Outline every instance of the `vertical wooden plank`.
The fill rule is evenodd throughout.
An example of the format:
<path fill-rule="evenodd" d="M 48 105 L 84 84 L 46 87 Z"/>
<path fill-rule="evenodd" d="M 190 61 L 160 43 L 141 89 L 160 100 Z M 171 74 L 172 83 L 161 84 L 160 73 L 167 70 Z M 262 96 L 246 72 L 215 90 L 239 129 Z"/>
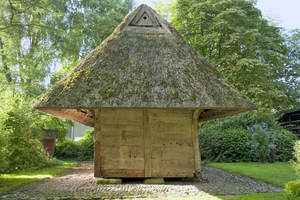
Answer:
<path fill-rule="evenodd" d="M 149 126 L 149 116 L 148 109 L 143 109 L 143 123 L 144 141 L 144 145 L 145 149 L 144 158 L 145 176 L 146 177 L 152 177 L 151 160 L 151 150 L 150 143 Z"/>
<path fill-rule="evenodd" d="M 203 110 L 197 109 L 195 109 L 192 114 L 192 130 L 193 146 L 194 150 L 195 166 L 195 177 L 201 177 L 202 173 L 201 164 L 201 157 L 199 147 L 198 127 L 198 120 L 199 116 L 202 111 Z"/>
<path fill-rule="evenodd" d="M 94 109 L 94 146 L 94 176 L 96 177 L 100 177 L 102 176 L 101 169 L 101 110 L 99 109 Z"/>

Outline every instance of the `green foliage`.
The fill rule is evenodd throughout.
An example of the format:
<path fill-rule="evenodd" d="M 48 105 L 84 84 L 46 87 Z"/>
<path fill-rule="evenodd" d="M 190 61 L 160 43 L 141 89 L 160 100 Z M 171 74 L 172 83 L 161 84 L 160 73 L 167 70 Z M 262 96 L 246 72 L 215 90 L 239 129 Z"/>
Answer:
<path fill-rule="evenodd" d="M 7 92 L 2 94 L 0 100 L 1 104 L 0 109 L 0 130 L 1 134 L 0 137 L 4 139 L 0 142 L 5 142 L 1 149 L 0 153 L 4 155 L 0 159 L 3 160 L 0 172 L 10 172 L 15 170 L 33 168 L 42 168 L 48 166 L 56 165 L 56 159 L 48 159 L 46 150 L 43 147 L 41 140 L 43 139 L 44 135 L 43 129 L 48 128 L 60 130 L 59 135 L 64 136 L 65 134 L 63 130 L 66 126 L 61 119 L 56 118 L 43 114 L 31 109 L 30 105 L 32 101 L 31 99 L 17 94 L 12 94 Z"/>
<path fill-rule="evenodd" d="M 293 181 L 289 181 L 285 186 L 285 193 L 288 200 L 299 200 L 300 198 L 300 179 Z"/>
<path fill-rule="evenodd" d="M 249 143 L 246 143 L 251 145 L 251 151 L 255 153 L 258 157 L 260 162 L 264 163 L 268 161 L 269 159 L 269 154 L 271 147 L 273 150 L 275 140 L 279 140 L 276 138 L 275 132 L 269 129 L 266 123 L 263 123 L 263 125 L 253 125 L 253 127 L 249 128 L 248 129 L 251 135 L 251 139 Z"/>
<path fill-rule="evenodd" d="M 176 7 L 177 1 L 175 0 L 169 0 L 167 4 L 165 1 L 160 1 L 158 2 L 154 1 L 153 4 L 155 8 L 156 12 L 157 10 L 161 16 L 165 19 L 170 22 L 174 22 L 176 20 L 176 16 L 174 14 L 176 11 Z"/>
<path fill-rule="evenodd" d="M 79 153 L 78 151 L 79 156 L 78 159 L 82 161 L 87 160 L 93 160 L 94 158 L 94 131 L 90 130 L 87 130 L 85 133 L 84 138 L 78 141 L 77 144 L 79 147 Z"/>
<path fill-rule="evenodd" d="M 297 160 L 295 161 L 292 160 L 293 164 L 297 174 L 300 175 L 300 141 L 299 139 L 296 143 L 295 141 L 293 156 L 294 154 L 294 158 Z"/>
<path fill-rule="evenodd" d="M 8 142 L 6 137 L 7 133 L 7 131 L 4 131 L 2 127 L 1 126 L 3 125 L 3 121 L 2 120 L 3 116 L 0 116 L 0 130 L 3 130 L 0 133 L 0 175 L 1 177 L 1 172 L 4 172 L 9 164 L 8 161 L 9 152 L 8 152 L 6 147 Z M 1 111 L 0 113 L 1 115 Z"/>
<path fill-rule="evenodd" d="M 225 129 L 220 132 L 221 126 L 205 126 L 199 130 L 199 142 L 200 150 L 202 158 L 207 159 L 214 162 L 242 162 L 255 161 L 257 160 L 253 154 L 252 154 L 250 145 L 246 144 L 250 142 L 250 137 L 249 133 L 245 130 L 240 128 L 234 128 L 236 127 Z"/>
<path fill-rule="evenodd" d="M 291 132 L 286 130 L 283 130 L 279 133 L 281 134 L 276 134 L 276 138 L 279 139 L 275 141 L 275 149 L 276 159 L 279 161 L 284 161 L 286 162 L 291 160 L 292 159 L 293 159 L 294 148 L 295 143 L 297 140 L 297 136 L 295 135 Z"/>
<path fill-rule="evenodd" d="M 0 74 L 1 78 L 0 85 L 1 96 L 0 101 L 0 113 L 1 117 L 0 122 L 1 141 L 0 158 L 1 163 L 0 172 L 9 172 L 15 170 L 30 168 L 40 168 L 53 165 L 57 162 L 55 159 L 49 159 L 41 141 L 44 135 L 42 129 L 53 129 L 59 131 L 59 137 L 64 137 L 66 134 L 66 130 L 62 120 L 32 110 L 30 106 L 40 94 L 46 91 L 45 79 L 50 73 L 50 67 L 55 57 L 56 52 L 51 47 L 54 43 L 49 39 L 55 35 L 58 35 L 60 31 L 55 26 L 55 21 L 58 20 L 63 8 L 64 1 L 29 0 L 27 1 L 1 1 L 0 6 Z"/>
<path fill-rule="evenodd" d="M 58 141 L 56 144 L 55 148 L 55 152 L 54 156 L 60 159 L 65 158 L 76 158 L 78 157 L 78 153 L 79 149 L 78 146 L 75 141 L 74 141 L 70 139 L 63 139 L 65 140 Z"/>
<path fill-rule="evenodd" d="M 47 158 L 41 142 L 43 138 L 43 129 L 59 130 L 58 139 L 62 140 L 67 133 L 66 126 L 73 123 L 69 120 L 64 121 L 32 110 L 30 106 L 47 88 L 44 80 L 51 75 L 53 63 L 64 62 L 61 72 L 53 76 L 50 84 L 53 84 L 70 70 L 75 65 L 69 65 L 79 61 L 85 55 L 101 43 L 123 19 L 126 14 L 133 8 L 133 0 L 107 0 L 103 1 L 85 0 L 51 0 L 29 0 L 27 1 L 0 1 L 0 90 L 2 95 L 0 99 L 0 164 L 0 172 L 29 168 L 39 168 L 51 165 L 57 161 Z M 89 156 L 84 154 L 80 156 L 85 160 Z"/>
<path fill-rule="evenodd" d="M 57 142 L 56 145 L 55 150 L 55 154 L 54 156 L 60 159 L 63 158 L 74 158 L 81 161 L 88 160 L 92 160 L 94 157 L 94 131 L 90 130 L 87 130 L 84 136 L 85 137 L 77 142 L 76 142 L 70 139 L 65 139 Z"/>
<path fill-rule="evenodd" d="M 300 30 L 298 29 L 294 29 L 289 32 L 285 35 L 286 41 L 285 43 L 288 48 L 287 55 L 286 59 L 285 60 L 286 65 L 284 68 L 280 69 L 279 73 L 281 74 L 281 78 L 284 82 L 286 84 L 283 84 L 277 89 L 285 91 L 285 93 L 289 94 L 291 101 L 295 101 L 295 104 L 299 103 L 300 97 L 299 89 L 300 83 L 299 84 L 300 70 L 300 47 L 299 49 L 300 43 Z"/>
<path fill-rule="evenodd" d="M 155 8 L 161 14 L 169 19 L 171 23 L 199 53 L 205 57 L 213 66 L 225 76 L 228 81 L 258 105 L 279 110 L 291 107 L 298 104 L 299 96 L 295 91 L 299 91 L 299 56 L 296 55 L 299 48 L 299 34 L 294 31 L 294 37 L 288 39 L 288 44 L 286 44 L 286 37 L 281 32 L 281 28 L 271 25 L 268 20 L 263 18 L 259 9 L 255 5 L 257 1 L 241 0 L 178 0 L 167 3 L 159 2 Z M 295 59 L 292 63 L 291 52 Z"/>
<path fill-rule="evenodd" d="M 6 107 L 6 113 L 2 113 L 5 115 L 5 120 L 3 124 L 3 129 L 6 133 L 5 136 L 8 142 L 5 148 L 7 152 L 10 152 L 10 155 L 8 159 L 9 165 L 6 171 L 9 171 L 28 168 L 40 165 L 47 162 L 46 152 L 43 148 L 41 141 L 40 141 L 42 133 L 39 126 L 35 121 L 38 120 L 38 113 L 34 111 L 24 102 L 16 95 L 15 98 L 11 103 L 10 107 Z"/>
<path fill-rule="evenodd" d="M 23 95 L 35 97 L 46 91 L 45 79 L 50 73 L 50 67 L 56 57 L 56 52 L 54 48 L 51 48 L 54 43 L 51 38 L 60 34 L 60 30 L 56 27 L 56 23 L 60 20 L 64 6 L 64 1 L 52 0 L 54 1 L 40 0 L 36 1 L 30 0 L 28 1 L 2 1 L 0 8 L 0 22 L 1 26 L 0 30 L 0 67 L 1 85 L 0 90 L 5 89 L 16 90 L 21 91 Z"/>
<path fill-rule="evenodd" d="M 51 79 L 51 86 L 61 79 L 73 68 L 78 64 L 78 62 L 99 45 L 107 38 L 122 21 L 127 14 L 133 9 L 134 4 L 134 0 L 74 0 L 72 1 L 67 1 L 66 4 L 67 8 L 61 21 L 58 25 L 63 31 L 61 40 L 55 38 L 57 51 L 60 52 L 61 66 L 60 70 L 54 73 Z"/>
<path fill-rule="evenodd" d="M 261 110 L 247 112 L 233 116 L 208 122 L 200 127 L 199 132 L 199 145 L 202 158 L 215 162 L 246 162 L 259 161 L 259 156 L 256 155 L 251 151 L 253 143 L 258 141 L 253 140 L 252 134 L 248 131 L 248 127 L 259 126 L 263 127 L 267 125 L 269 130 L 276 133 L 275 136 L 277 140 L 274 141 L 275 149 L 276 161 L 288 161 L 292 158 L 293 146 L 294 142 L 297 140 L 296 136 L 292 133 L 283 129 L 280 125 L 278 121 L 279 116 L 277 116 L 269 110 Z"/>

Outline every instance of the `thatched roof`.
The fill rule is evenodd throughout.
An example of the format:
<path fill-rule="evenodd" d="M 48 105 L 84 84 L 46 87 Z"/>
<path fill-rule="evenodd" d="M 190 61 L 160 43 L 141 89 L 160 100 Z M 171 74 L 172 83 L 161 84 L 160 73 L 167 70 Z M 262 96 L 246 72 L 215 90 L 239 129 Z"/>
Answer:
<path fill-rule="evenodd" d="M 93 126 L 93 121 L 91 113 L 94 108 L 200 108 L 205 109 L 205 113 L 200 116 L 200 121 L 230 115 L 248 110 L 256 109 L 255 105 L 235 88 L 227 82 L 221 73 L 220 73 L 183 38 L 176 29 L 147 5 L 141 5 L 126 16 L 124 20 L 107 39 L 89 54 L 67 75 L 55 85 L 32 106 L 36 109 L 57 116 L 72 119 L 86 125 Z"/>

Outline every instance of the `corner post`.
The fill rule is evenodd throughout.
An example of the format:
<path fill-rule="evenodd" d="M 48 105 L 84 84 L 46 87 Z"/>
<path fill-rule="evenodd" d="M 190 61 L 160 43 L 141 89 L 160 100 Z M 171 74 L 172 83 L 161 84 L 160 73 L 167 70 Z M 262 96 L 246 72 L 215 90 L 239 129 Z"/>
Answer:
<path fill-rule="evenodd" d="M 194 154 L 195 168 L 195 172 L 194 176 L 197 177 L 201 177 L 202 175 L 201 161 L 201 157 L 199 147 L 198 127 L 198 119 L 202 110 L 198 109 L 195 109 L 192 114 L 192 136 L 193 142 Z"/>
<path fill-rule="evenodd" d="M 101 169 L 101 110 L 99 109 L 94 109 L 94 177 L 100 177 L 102 176 Z"/>

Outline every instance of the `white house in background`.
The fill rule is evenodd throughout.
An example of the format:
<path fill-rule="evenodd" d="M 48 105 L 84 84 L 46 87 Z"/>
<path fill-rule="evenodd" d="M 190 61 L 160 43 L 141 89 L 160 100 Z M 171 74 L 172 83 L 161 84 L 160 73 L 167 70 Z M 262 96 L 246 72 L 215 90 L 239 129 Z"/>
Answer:
<path fill-rule="evenodd" d="M 79 140 L 83 139 L 84 135 L 86 130 L 91 129 L 89 130 L 94 130 L 94 128 L 89 126 L 86 126 L 80 123 L 73 121 L 74 123 L 74 127 L 67 126 L 68 134 L 67 133 L 66 138 L 69 138 L 75 141 L 79 141 Z"/>

